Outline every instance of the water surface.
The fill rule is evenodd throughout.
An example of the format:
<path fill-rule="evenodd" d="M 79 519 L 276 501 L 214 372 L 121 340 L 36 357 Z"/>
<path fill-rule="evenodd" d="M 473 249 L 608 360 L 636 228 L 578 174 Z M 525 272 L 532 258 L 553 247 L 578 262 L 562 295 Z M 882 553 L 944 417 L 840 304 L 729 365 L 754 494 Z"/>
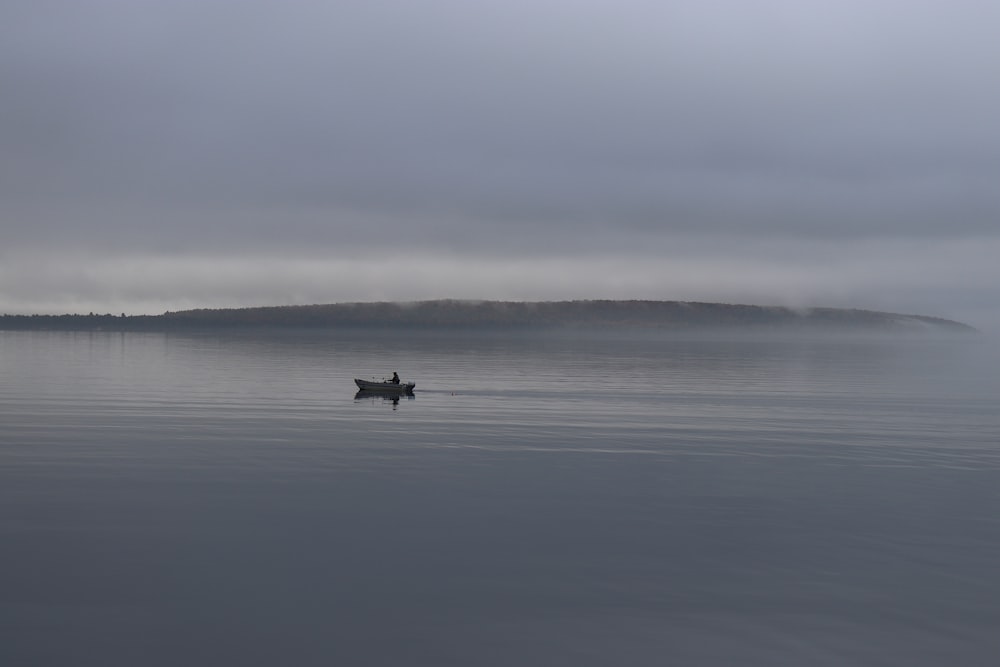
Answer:
<path fill-rule="evenodd" d="M 0 662 L 7 664 L 142 665 L 399 665 L 724 665 L 988 665 L 1000 654 L 1000 429 L 997 349 L 990 340 L 724 340 L 439 334 L 299 333 L 193 334 L 0 332 Z M 418 382 L 413 398 L 357 397 L 351 378 L 392 375 Z"/>

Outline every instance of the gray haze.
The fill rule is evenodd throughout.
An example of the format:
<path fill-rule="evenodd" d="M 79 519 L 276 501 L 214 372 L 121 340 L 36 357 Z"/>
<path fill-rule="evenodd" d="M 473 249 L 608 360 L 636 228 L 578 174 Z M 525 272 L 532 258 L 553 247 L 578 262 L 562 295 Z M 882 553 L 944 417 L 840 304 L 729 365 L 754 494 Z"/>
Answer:
<path fill-rule="evenodd" d="M 775 0 L 403 2 L 38 1 L 0 0 L 0 312 L 152 312 L 189 307 L 445 298 L 535 299 L 650 298 L 873 308 L 958 318 L 979 326 L 1000 326 L 1000 121 L 1000 4 L 983 0 Z"/>

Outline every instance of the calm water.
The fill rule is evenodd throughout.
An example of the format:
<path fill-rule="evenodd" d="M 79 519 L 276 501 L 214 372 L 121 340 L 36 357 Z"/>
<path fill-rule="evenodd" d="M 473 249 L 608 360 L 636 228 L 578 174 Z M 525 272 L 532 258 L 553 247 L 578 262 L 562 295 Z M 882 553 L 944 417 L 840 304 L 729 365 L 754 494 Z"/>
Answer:
<path fill-rule="evenodd" d="M 0 332 L 0 665 L 996 665 L 1000 651 L 1000 356 L 990 340 L 938 341 L 601 340 L 483 336 L 317 334 L 195 335 Z M 393 373 L 418 382 L 414 399 L 356 398 L 352 378 Z"/>

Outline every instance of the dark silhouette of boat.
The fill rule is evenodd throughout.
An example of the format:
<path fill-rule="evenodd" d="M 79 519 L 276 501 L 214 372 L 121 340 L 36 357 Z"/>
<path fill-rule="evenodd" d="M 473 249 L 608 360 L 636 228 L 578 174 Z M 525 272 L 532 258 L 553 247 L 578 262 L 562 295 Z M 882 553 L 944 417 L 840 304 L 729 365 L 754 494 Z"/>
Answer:
<path fill-rule="evenodd" d="M 354 380 L 359 390 L 374 393 L 384 393 L 407 394 L 412 393 L 415 387 L 415 383 L 411 382 L 400 382 L 398 383 L 385 381 L 365 380 L 355 378 Z"/>

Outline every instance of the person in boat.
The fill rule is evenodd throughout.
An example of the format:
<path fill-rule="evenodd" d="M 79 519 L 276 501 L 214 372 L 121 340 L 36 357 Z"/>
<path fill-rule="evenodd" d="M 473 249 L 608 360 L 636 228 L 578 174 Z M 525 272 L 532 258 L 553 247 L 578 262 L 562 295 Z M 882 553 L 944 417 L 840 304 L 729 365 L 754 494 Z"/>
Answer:
<path fill-rule="evenodd" d="M 393 376 L 390 381 L 391 382 L 395 384 L 400 384 L 400 379 L 397 372 L 394 371 Z"/>

